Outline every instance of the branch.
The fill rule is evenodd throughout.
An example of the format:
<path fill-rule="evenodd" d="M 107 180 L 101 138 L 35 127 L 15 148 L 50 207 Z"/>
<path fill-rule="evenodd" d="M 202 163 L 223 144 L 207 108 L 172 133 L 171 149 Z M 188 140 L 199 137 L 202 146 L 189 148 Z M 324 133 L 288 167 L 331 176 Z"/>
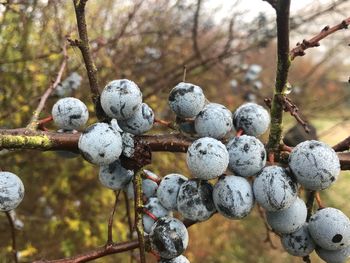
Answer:
<path fill-rule="evenodd" d="M 146 262 L 145 253 L 145 239 L 144 235 L 143 218 L 143 204 L 142 179 L 142 175 L 143 171 L 139 170 L 135 175 L 133 179 L 135 207 L 134 206 L 135 212 L 135 221 L 136 231 L 138 236 L 140 255 L 140 261 L 141 263 L 145 263 Z"/>
<path fill-rule="evenodd" d="M 278 154 L 278 150 L 281 139 L 282 133 L 283 106 L 279 99 L 279 97 L 283 90 L 287 82 L 289 67 L 290 67 L 289 52 L 289 18 L 290 0 L 279 0 L 276 7 L 277 21 L 277 47 L 278 57 L 275 88 L 272 102 L 270 116 L 271 114 L 271 124 L 269 138 L 267 145 L 267 150 L 269 153 L 273 152 Z"/>
<path fill-rule="evenodd" d="M 66 43 L 64 43 L 63 48 L 63 61 L 61 65 L 55 81 L 50 86 L 45 92 L 40 99 L 39 105 L 37 106 L 36 110 L 35 110 L 30 122 L 27 127 L 27 128 L 32 130 L 36 130 L 39 124 L 38 121 L 39 116 L 45 105 L 47 100 L 53 91 L 54 91 L 61 81 L 63 73 L 67 64 L 67 58 L 68 60 Z"/>
<path fill-rule="evenodd" d="M 334 151 L 339 152 L 348 151 L 350 148 L 350 136 L 348 137 L 334 146 L 333 147 Z"/>
<path fill-rule="evenodd" d="M 6 215 L 10 226 L 11 231 L 12 243 L 12 252 L 14 260 L 15 263 L 18 263 L 17 251 L 16 244 L 16 237 L 15 228 L 14 224 L 13 219 L 10 214 L 10 212 L 5 212 Z"/>
<path fill-rule="evenodd" d="M 67 151 L 78 152 L 78 141 L 81 133 L 70 134 L 72 133 L 67 134 L 54 132 L 38 131 L 34 131 L 26 129 L 0 129 L 0 149 L 32 149 L 42 151 L 66 150 Z M 160 152 L 164 151 L 169 152 L 180 152 L 185 153 L 190 145 L 192 144 L 192 140 L 183 136 L 180 134 L 157 134 L 153 135 L 149 135 L 135 136 L 135 149 L 143 149 L 144 147 L 149 148 L 151 151 Z M 350 153 L 337 153 L 340 160 L 342 170 L 350 170 Z M 138 156 L 136 152 L 134 155 Z"/>
<path fill-rule="evenodd" d="M 194 52 L 199 59 L 202 60 L 202 56 L 198 46 L 198 39 L 197 41 L 198 34 L 198 30 L 199 16 L 201 5 L 202 0 L 197 0 L 196 10 L 194 15 L 194 19 L 192 33 L 193 48 Z"/>
<path fill-rule="evenodd" d="M 320 45 L 319 41 L 325 38 L 329 35 L 343 29 L 347 29 L 349 24 L 350 24 L 350 17 L 344 20 L 340 23 L 332 27 L 327 26 L 322 29 L 321 32 L 312 38 L 308 40 L 303 39 L 302 43 L 297 43 L 296 47 L 291 50 L 290 53 L 290 59 L 292 60 L 296 57 L 305 55 L 305 50 L 309 48 L 317 47 Z"/>
<path fill-rule="evenodd" d="M 99 86 L 97 76 L 97 69 L 92 58 L 90 51 L 89 40 L 88 36 L 87 29 L 85 14 L 85 8 L 87 0 L 73 0 L 76 17 L 78 29 L 79 36 L 80 40 L 68 40 L 72 46 L 77 46 L 80 50 L 82 54 L 85 65 L 87 72 L 91 92 L 92 96 L 92 100 L 94 104 L 97 117 L 101 120 L 106 118 L 100 103 L 100 97 Z"/>
<path fill-rule="evenodd" d="M 34 261 L 34 263 L 71 263 L 86 262 L 112 254 L 120 253 L 128 251 L 135 249 L 139 247 L 139 243 L 136 239 L 132 241 L 120 243 L 114 243 L 110 245 L 95 249 L 91 251 L 78 255 L 68 258 L 61 259 L 55 260 L 42 260 Z"/>

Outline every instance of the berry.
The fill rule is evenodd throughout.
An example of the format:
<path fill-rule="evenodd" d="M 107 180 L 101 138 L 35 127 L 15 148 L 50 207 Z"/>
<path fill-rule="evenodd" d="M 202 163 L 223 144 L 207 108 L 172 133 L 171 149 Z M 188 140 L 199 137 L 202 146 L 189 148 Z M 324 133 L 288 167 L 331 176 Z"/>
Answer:
<path fill-rule="evenodd" d="M 322 142 L 311 140 L 310 141 L 306 141 L 299 144 L 294 148 L 289 157 L 289 166 L 299 183 L 307 189 L 314 190 L 321 190 L 329 187 L 337 178 L 340 172 L 340 165 L 338 156 L 332 148 Z"/>
<path fill-rule="evenodd" d="M 119 190 L 125 188 L 127 184 L 131 181 L 134 173 L 130 170 L 125 169 L 121 164 L 119 160 L 117 160 L 112 163 L 108 165 L 104 165 L 100 167 L 99 174 L 99 179 L 102 185 L 113 190 Z"/>
<path fill-rule="evenodd" d="M 286 209 L 291 206 L 297 197 L 297 185 L 288 174 L 286 169 L 276 166 L 269 166 L 264 168 L 260 174 L 258 174 L 254 182 L 253 187 L 254 195 L 258 203 L 268 211 L 276 211 Z"/>
<path fill-rule="evenodd" d="M 181 82 L 174 87 L 171 91 L 169 95 L 169 104 L 170 108 L 174 111 L 177 116 L 183 118 L 192 118 L 196 116 L 203 108 L 205 103 L 205 97 L 202 90 L 199 86 L 194 85 L 190 83 Z"/>
<path fill-rule="evenodd" d="M 229 154 L 229 169 L 233 171 L 237 175 L 245 177 L 254 176 L 262 170 L 266 163 L 266 152 L 263 144 L 259 140 L 252 136 L 242 135 L 242 136 L 231 139 L 227 145 L 227 149 Z"/>
<path fill-rule="evenodd" d="M 350 246 L 344 248 L 336 250 L 327 250 L 320 247 L 317 247 L 316 250 L 317 255 L 322 259 L 328 263 L 346 263 L 350 256 Z"/>
<path fill-rule="evenodd" d="M 281 237 L 281 242 L 285 250 L 290 254 L 294 256 L 303 257 L 309 255 L 315 248 L 315 244 L 310 235 L 308 231 L 307 223 L 305 223 L 300 229 L 296 231 L 289 234 L 283 234 Z"/>
<path fill-rule="evenodd" d="M 233 123 L 236 130 L 242 129 L 246 135 L 256 136 L 255 137 L 262 135 L 268 129 L 270 122 L 270 116 L 268 112 L 261 106 L 257 104 L 253 103 L 246 103 L 237 108 L 233 115 Z"/>
<path fill-rule="evenodd" d="M 78 143 L 78 147 L 85 159 L 94 164 L 101 165 L 107 165 L 117 160 L 121 154 L 122 150 L 122 139 L 120 134 L 114 129 L 109 125 L 105 123 L 95 123 L 87 128 L 81 135 Z"/>
<path fill-rule="evenodd" d="M 170 215 L 170 211 L 163 207 L 159 201 L 158 198 L 154 197 L 151 197 L 147 202 L 145 205 L 145 210 L 146 210 L 152 214 L 157 218 L 159 218 Z M 146 233 L 150 233 L 151 229 L 151 228 L 155 222 L 155 220 L 145 213 L 143 216 L 143 220 L 144 230 Z"/>
<path fill-rule="evenodd" d="M 248 215 L 253 207 L 254 203 L 253 191 L 251 186 L 248 181 L 244 178 L 231 175 L 220 177 L 214 187 L 213 194 L 213 199 L 216 209 L 223 215 L 231 219 L 240 219 Z"/>
<path fill-rule="evenodd" d="M 337 209 L 333 208 L 325 208 L 317 211 L 310 219 L 308 229 L 310 234 L 314 240 L 316 244 L 324 249 L 329 250 L 336 250 L 341 249 L 350 245 L 350 220 L 344 213 Z"/>
<path fill-rule="evenodd" d="M 190 262 L 185 256 L 181 255 L 172 259 L 166 260 L 168 259 L 162 259 L 157 263 L 190 263 Z"/>
<path fill-rule="evenodd" d="M 284 234 L 288 234 L 296 231 L 301 228 L 304 224 L 306 220 L 307 214 L 307 209 L 305 204 L 303 200 L 298 197 L 289 208 L 282 210 L 274 212 L 266 212 L 267 221 L 273 230 L 279 233 Z"/>
<path fill-rule="evenodd" d="M 157 220 L 153 226 L 149 235 L 150 242 L 152 250 L 159 254 L 161 258 L 168 259 L 172 259 L 182 254 L 188 245 L 188 233 L 186 228 L 184 224 L 178 219 L 166 216 L 168 217 L 163 217 Z"/>
<path fill-rule="evenodd" d="M 198 135 L 202 137 L 211 137 L 217 139 L 222 139 L 226 134 L 232 130 L 232 115 L 230 111 L 224 106 L 216 103 L 210 103 L 204 107 L 202 111 L 198 114 L 195 120 L 195 129 Z"/>
<path fill-rule="evenodd" d="M 107 84 L 103 91 L 101 95 L 101 105 L 106 114 L 110 117 L 119 120 L 124 120 L 132 117 L 136 110 L 141 106 L 142 100 L 142 94 L 138 86 L 132 81 L 125 79 L 118 80 L 114 80 Z"/>
<path fill-rule="evenodd" d="M 78 99 L 71 97 L 66 97 L 68 98 L 63 98 L 57 101 L 54 105 L 52 109 L 52 116 L 53 120 L 58 127 L 62 129 L 69 130 L 79 129 L 81 127 L 85 125 L 88 119 L 89 115 L 88 110 L 85 104 Z"/>
<path fill-rule="evenodd" d="M 216 211 L 212 196 L 213 188 L 211 184 L 205 181 L 195 180 L 197 179 L 192 179 L 183 183 L 180 188 L 177 200 L 178 210 L 185 218 L 195 221 L 203 221 L 208 219 Z"/>
<path fill-rule="evenodd" d="M 222 174 L 226 171 L 228 165 L 229 159 L 229 155 L 227 151 L 225 146 L 219 141 L 213 138 L 205 137 L 197 140 L 192 143 L 187 152 L 187 164 L 193 176 L 197 178 L 206 180 L 215 178 Z"/>
<path fill-rule="evenodd" d="M 148 131 L 152 128 L 154 121 L 154 115 L 153 111 L 147 104 L 143 103 L 141 105 L 131 117 L 125 120 L 121 120 L 119 123 L 120 127 L 125 131 L 135 135 L 140 135 Z"/>
<path fill-rule="evenodd" d="M 152 180 L 148 179 L 143 179 L 142 182 L 142 188 L 143 194 L 145 198 L 155 197 L 157 192 L 158 184 Z M 134 199 L 134 188 L 132 180 L 127 186 L 127 190 L 126 188 L 128 198 L 130 199 Z"/>
<path fill-rule="evenodd" d="M 166 208 L 170 210 L 177 210 L 177 199 L 179 191 L 180 188 L 183 183 L 188 180 L 186 177 L 180 174 L 168 174 L 161 181 L 157 190 L 157 196 L 162 205 Z"/>
<path fill-rule="evenodd" d="M 24 186 L 20 178 L 16 175 L 10 172 L 7 172 L 3 171 L 5 172 L 0 172 L 0 211 L 2 211 L 6 212 L 14 209 L 20 204 L 23 199 L 24 195 Z"/>

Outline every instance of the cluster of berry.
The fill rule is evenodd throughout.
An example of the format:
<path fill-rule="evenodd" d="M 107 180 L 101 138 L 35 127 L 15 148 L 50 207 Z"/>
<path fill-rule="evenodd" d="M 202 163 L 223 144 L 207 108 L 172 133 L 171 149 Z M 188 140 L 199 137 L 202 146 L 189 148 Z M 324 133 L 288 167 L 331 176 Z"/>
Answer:
<path fill-rule="evenodd" d="M 207 102 L 201 88 L 193 84 L 181 82 L 169 93 L 169 107 L 176 113 L 179 123 L 192 123 L 195 139 L 188 149 L 186 159 L 192 178 L 176 173 L 168 174 L 161 179 L 152 172 L 145 170 L 142 185 L 145 202 L 143 219 L 144 229 L 149 238 L 152 250 L 161 257 L 160 262 L 184 263 L 189 262 L 182 254 L 188 246 L 188 232 L 183 222 L 172 215 L 175 211 L 183 218 L 193 221 L 205 221 L 217 212 L 230 219 L 242 219 L 248 215 L 256 202 L 266 210 L 267 220 L 272 229 L 281 236 L 282 243 L 287 252 L 296 256 L 308 256 L 315 248 L 319 256 L 328 262 L 344 262 L 350 254 L 350 219 L 336 208 L 325 208 L 318 211 L 306 223 L 307 211 L 305 203 L 298 195 L 299 185 L 308 190 L 322 190 L 328 188 L 337 178 L 340 172 L 339 159 L 331 147 L 319 141 L 306 141 L 296 146 L 290 154 L 288 165 L 280 166 L 273 164 L 266 165 L 267 157 L 264 145 L 257 137 L 265 133 L 269 126 L 270 116 L 264 108 L 254 103 L 243 104 L 233 114 L 223 105 Z M 100 166 L 99 177 L 101 184 L 113 190 L 124 190 L 130 199 L 134 198 L 134 190 L 132 180 L 134 172 L 123 167 L 118 159 L 122 154 L 128 157 L 133 155 L 133 136 L 143 134 L 152 128 L 154 121 L 154 113 L 148 105 L 142 102 L 142 93 L 136 84 L 129 80 L 124 79 L 111 81 L 104 89 L 101 95 L 101 105 L 106 114 L 113 120 L 109 123 L 96 123 L 86 128 L 79 138 L 78 147 L 84 158 L 90 162 Z M 54 122 L 64 132 L 73 132 L 85 125 L 88 119 L 88 111 L 84 103 L 74 98 L 65 98 L 60 100 L 53 106 L 52 113 Z M 8 211 L 16 208 L 23 198 L 24 188 L 20 179 L 14 174 L 7 172 L 1 172 L 0 181 L 0 211 Z M 214 186 L 209 180 L 217 179 Z M 231 136 L 233 128 L 237 136 Z M 228 169 L 233 174 L 225 174 Z M 220 140 L 227 142 L 225 146 Z"/>

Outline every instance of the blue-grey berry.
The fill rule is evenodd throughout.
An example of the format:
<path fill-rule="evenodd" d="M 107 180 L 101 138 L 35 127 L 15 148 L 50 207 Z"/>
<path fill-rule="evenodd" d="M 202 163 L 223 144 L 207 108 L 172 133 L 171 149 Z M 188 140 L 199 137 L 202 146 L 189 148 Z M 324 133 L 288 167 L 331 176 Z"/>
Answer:
<path fill-rule="evenodd" d="M 255 137 L 246 135 L 241 136 L 232 138 L 227 145 L 227 149 L 229 154 L 229 163 L 228 168 L 232 171 L 237 175 L 245 177 L 253 176 L 260 172 L 266 164 L 266 152 L 263 144 Z"/>
<path fill-rule="evenodd" d="M 226 170 L 228 165 L 229 159 L 229 155 L 226 148 L 224 144 L 213 138 L 206 137 L 195 140 L 188 149 L 187 154 L 187 164 L 193 176 L 197 178 L 207 180 L 215 178 L 223 174 Z"/>
<path fill-rule="evenodd" d="M 319 141 L 312 140 L 308 141 L 305 141 L 299 144 L 294 148 L 289 157 L 289 166 L 299 183 L 307 189 L 314 190 L 321 190 L 329 187 L 337 178 L 340 172 L 340 164 L 338 156 L 332 148 L 326 144 Z"/>
<path fill-rule="evenodd" d="M 230 111 L 224 106 L 220 104 L 214 103 L 208 103 L 203 109 L 197 116 L 194 123 L 197 134 L 202 137 L 211 137 L 217 139 L 221 139 L 232 130 L 232 115 Z"/>
<path fill-rule="evenodd" d="M 78 99 L 71 97 L 66 97 L 68 98 L 63 98 L 57 101 L 54 105 L 52 109 L 52 116 L 53 120 L 58 127 L 62 129 L 69 130 L 79 129 L 81 127 L 85 125 L 88 119 L 89 115 L 88 110 L 86 106 L 83 102 Z"/>
<path fill-rule="evenodd" d="M 85 159 L 94 164 L 101 165 L 107 165 L 117 160 L 122 152 L 122 138 L 119 132 L 106 123 L 96 123 L 86 128 L 79 138 L 78 147 Z"/>
<path fill-rule="evenodd" d="M 239 219 L 243 218 L 249 214 L 253 207 L 254 203 L 253 191 L 251 186 L 249 182 L 244 178 L 237 176 L 231 175 L 220 177 L 214 187 L 213 192 L 213 199 L 215 206 L 219 213 L 231 219 Z"/>
<path fill-rule="evenodd" d="M 154 181 L 150 179 L 143 179 L 142 182 L 142 186 L 143 196 L 146 198 L 155 197 L 157 192 L 158 184 Z M 133 183 L 134 182 L 130 181 L 126 188 L 127 195 L 129 199 L 134 199 L 134 188 Z"/>
<path fill-rule="evenodd" d="M 308 227 L 310 235 L 311 235 L 317 245 L 327 250 L 336 250 L 341 249 L 345 247 L 350 246 L 350 220 L 344 213 L 337 209 L 329 207 L 319 210 L 313 215 L 311 216 Z"/>
<path fill-rule="evenodd" d="M 246 103 L 237 108 L 233 115 L 233 124 L 236 130 L 242 129 L 246 135 L 256 136 L 256 137 L 261 135 L 266 132 L 270 124 L 270 116 L 266 109 L 259 105 L 254 103 Z"/>
<path fill-rule="evenodd" d="M 281 237 L 281 242 L 285 250 L 290 254 L 294 256 L 303 257 L 308 255 L 314 250 L 316 246 L 309 233 L 307 223 L 305 223 L 301 228 L 296 231 L 289 234 L 283 234 Z"/>
<path fill-rule="evenodd" d="M 276 211 L 286 209 L 291 206 L 297 197 L 297 185 L 292 179 L 284 168 L 276 166 L 268 166 L 263 169 L 261 173 L 257 175 L 254 181 L 253 188 L 255 198 L 258 203 L 264 208 L 268 211 Z"/>
<path fill-rule="evenodd" d="M 166 216 L 170 216 L 171 212 L 169 210 L 162 206 L 162 205 L 156 197 L 150 197 L 145 205 L 145 209 L 157 218 L 160 218 Z M 150 233 L 151 229 L 151 228 L 156 221 L 148 215 L 146 212 L 143 216 L 143 220 L 144 230 L 146 233 Z"/>
<path fill-rule="evenodd" d="M 138 86 L 132 81 L 125 79 L 118 80 L 114 80 L 107 84 L 103 91 L 101 95 L 101 105 L 106 114 L 110 117 L 119 120 L 124 120 L 132 117 L 132 116 L 141 105 L 142 101 L 142 94 Z"/>
<path fill-rule="evenodd" d="M 316 250 L 317 255 L 323 260 L 327 262 L 328 263 L 343 263 L 347 262 L 350 256 L 350 246 L 344 248 L 336 250 L 327 250 L 320 247 L 317 247 Z"/>
<path fill-rule="evenodd" d="M 2 171 L 0 173 L 0 211 L 4 211 L 6 212 L 14 209 L 20 204 L 23 199 L 24 195 L 24 186 L 20 178 L 16 175 L 10 172 Z"/>
<path fill-rule="evenodd" d="M 185 256 L 181 255 L 172 259 L 159 259 L 161 260 L 157 263 L 190 263 L 190 262 Z"/>
<path fill-rule="evenodd" d="M 134 172 L 130 170 L 125 169 L 121 164 L 119 160 L 117 160 L 108 165 L 104 165 L 100 166 L 99 175 L 99 179 L 102 185 L 113 190 L 117 190 L 124 189 L 127 185 L 132 179 Z"/>
<path fill-rule="evenodd" d="M 169 95 L 169 104 L 170 108 L 174 111 L 177 116 L 183 118 L 192 118 L 196 116 L 203 108 L 205 104 L 205 97 L 202 90 L 199 86 L 194 85 L 190 83 L 181 82 L 175 86 L 171 91 Z"/>
<path fill-rule="evenodd" d="M 195 179 L 191 179 L 183 183 L 180 188 L 178 195 L 177 202 L 178 210 L 182 215 L 185 218 L 195 221 L 203 221 L 208 219 L 216 210 L 212 195 L 213 189 L 212 185 L 208 182 Z"/>
<path fill-rule="evenodd" d="M 288 234 L 294 232 L 299 229 L 303 226 L 306 220 L 307 214 L 307 209 L 305 203 L 301 198 L 297 198 L 292 204 L 289 208 L 283 210 L 272 212 L 266 212 L 267 221 L 273 230 L 279 233 L 284 234 Z"/>
<path fill-rule="evenodd" d="M 162 205 L 166 208 L 170 210 L 177 210 L 177 198 L 179 191 L 180 188 L 183 183 L 188 180 L 186 177 L 180 174 L 169 174 L 162 178 L 162 179 L 157 190 L 157 196 Z"/>
<path fill-rule="evenodd" d="M 184 252 L 188 245 L 188 233 L 186 228 L 184 224 L 178 219 L 166 216 L 168 217 L 163 217 L 157 220 L 155 224 L 152 227 L 149 237 L 152 250 L 158 254 L 161 258 L 168 259 L 172 259 L 180 255 Z"/>
<path fill-rule="evenodd" d="M 154 115 L 153 111 L 147 104 L 143 103 L 141 105 L 131 117 L 125 120 L 118 121 L 121 128 L 125 131 L 135 135 L 140 135 L 148 131 L 152 128 L 154 121 Z"/>

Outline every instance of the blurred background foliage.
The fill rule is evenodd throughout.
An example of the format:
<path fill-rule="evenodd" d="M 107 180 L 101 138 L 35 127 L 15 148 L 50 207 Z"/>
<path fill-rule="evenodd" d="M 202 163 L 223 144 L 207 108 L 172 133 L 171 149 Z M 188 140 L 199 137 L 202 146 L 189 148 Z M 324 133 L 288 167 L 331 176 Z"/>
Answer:
<path fill-rule="evenodd" d="M 167 104 L 167 96 L 172 87 L 182 80 L 184 65 L 187 69 L 186 80 L 202 87 L 208 99 L 226 105 L 231 111 L 245 101 L 255 101 L 262 104 L 265 97 L 271 97 L 275 74 L 276 46 L 274 16 L 264 11 L 257 11 L 248 17 L 245 8 L 239 5 L 241 1 L 233 1 L 229 8 L 220 9 L 220 1 L 214 7 L 211 1 L 203 1 L 197 15 L 197 1 L 183 0 L 90 0 L 87 5 L 87 21 L 92 52 L 97 67 L 100 86 L 104 86 L 113 79 L 126 78 L 133 80 L 140 86 L 146 102 L 154 109 L 157 119 L 174 120 Z M 23 202 L 16 211 L 17 224 L 20 229 L 17 233 L 21 262 L 29 262 L 35 259 L 51 259 L 70 256 L 103 245 L 106 239 L 108 217 L 114 202 L 114 192 L 102 187 L 98 180 L 98 168 L 79 158 L 67 159 L 54 152 L 20 151 L 0 151 L 0 168 L 19 174 L 25 185 L 26 194 Z M 0 128 L 26 127 L 41 96 L 55 78 L 62 59 L 62 48 L 67 37 L 73 39 L 77 38 L 76 24 L 72 1 L 17 0 L 9 1 L 0 0 Z M 350 93 L 347 81 L 349 70 L 349 52 L 344 34 L 338 33 L 322 43 L 322 48 L 307 51 L 307 56 L 296 59 L 292 66 L 289 79 L 293 89 L 290 97 L 296 102 L 305 118 L 315 126 L 320 139 L 332 145 L 350 134 L 349 111 Z M 293 258 L 283 251 L 277 237 L 273 238 L 275 249 L 265 242 L 266 230 L 256 208 L 244 221 L 231 221 L 219 215 L 190 229 L 190 243 L 186 256 L 193 262 L 302 262 L 297 258 Z M 291 45 L 315 34 L 326 25 L 340 22 L 350 9 L 349 0 L 335 1 L 312 1 L 302 9 L 292 11 L 291 31 L 292 37 Z M 51 96 L 41 117 L 49 117 L 52 106 L 60 96 L 75 96 L 88 105 L 91 114 L 90 123 L 95 122 L 85 69 L 80 52 L 77 48 L 68 47 L 68 63 L 60 91 Z M 146 167 L 162 177 L 173 171 L 190 176 L 185 163 L 183 154 L 154 153 L 152 166 Z M 338 182 L 330 189 L 322 193 L 325 203 L 340 208 L 350 216 L 350 206 L 347 200 L 350 176 L 344 172 Z M 115 241 L 126 241 L 131 238 L 127 221 L 124 196 L 121 195 L 114 224 Z M 10 262 L 10 233 L 5 215 L 0 213 L 0 262 Z M 138 251 L 101 258 L 95 262 L 131 262 Z M 291 117 L 286 116 L 285 124 L 286 130 L 296 124 Z M 262 71 L 254 77 L 248 75 L 254 64 Z M 161 127 L 155 127 L 154 133 L 170 132 Z M 149 256 L 151 262 L 155 261 L 154 256 Z M 312 262 L 320 262 L 314 257 Z"/>

